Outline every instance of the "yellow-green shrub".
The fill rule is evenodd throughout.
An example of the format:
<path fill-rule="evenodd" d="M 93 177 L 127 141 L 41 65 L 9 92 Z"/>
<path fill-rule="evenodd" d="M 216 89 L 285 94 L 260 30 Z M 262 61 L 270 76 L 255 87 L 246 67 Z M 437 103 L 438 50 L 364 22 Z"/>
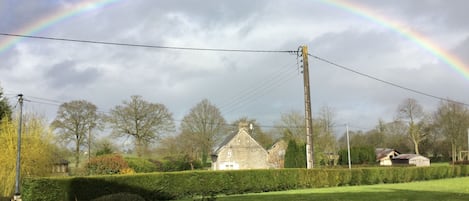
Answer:
<path fill-rule="evenodd" d="M 21 151 L 21 177 L 42 176 L 46 176 L 52 174 L 53 157 L 52 152 L 53 150 L 51 133 L 46 128 L 45 123 L 42 118 L 32 115 L 25 115 L 24 122 L 23 120 Z M 12 122 L 5 118 L 0 123 L 0 183 L 0 197 L 12 197 L 14 189 L 16 168 L 18 123 L 15 121 Z"/>

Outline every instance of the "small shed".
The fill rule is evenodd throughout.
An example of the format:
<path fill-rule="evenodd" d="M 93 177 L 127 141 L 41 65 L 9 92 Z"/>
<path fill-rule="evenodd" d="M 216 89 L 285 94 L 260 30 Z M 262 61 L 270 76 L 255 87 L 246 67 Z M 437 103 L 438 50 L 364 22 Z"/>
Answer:
<path fill-rule="evenodd" d="M 400 154 L 397 150 L 388 148 L 377 148 L 376 150 L 375 148 L 376 160 L 377 161 L 379 161 L 380 165 L 383 166 L 391 166 L 392 164 L 392 159 Z"/>
<path fill-rule="evenodd" d="M 419 167 L 424 166 L 430 166 L 430 159 L 426 157 L 420 155 L 414 154 L 401 154 L 391 159 L 392 160 L 392 164 L 403 164 L 419 166 Z"/>
<path fill-rule="evenodd" d="M 60 159 L 56 161 L 55 161 L 52 167 L 52 173 L 56 175 L 68 175 L 69 171 L 69 161 L 64 159 Z"/>

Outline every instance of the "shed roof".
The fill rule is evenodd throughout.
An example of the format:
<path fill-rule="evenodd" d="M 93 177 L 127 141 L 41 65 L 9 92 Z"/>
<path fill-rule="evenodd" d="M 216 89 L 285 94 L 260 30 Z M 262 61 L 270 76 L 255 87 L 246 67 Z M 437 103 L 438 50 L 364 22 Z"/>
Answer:
<path fill-rule="evenodd" d="M 54 160 L 54 165 L 68 165 L 69 163 L 69 161 L 65 159 L 59 159 L 55 161 Z"/>
<path fill-rule="evenodd" d="M 378 160 L 382 159 L 388 156 L 390 153 L 395 152 L 398 154 L 399 154 L 401 153 L 397 151 L 397 150 L 389 148 L 377 148 L 375 149 L 376 159 Z"/>
<path fill-rule="evenodd" d="M 421 157 L 426 158 L 426 157 L 420 155 L 414 154 L 401 154 L 393 158 L 394 161 L 394 159 L 397 160 L 409 160 L 417 157 Z"/>

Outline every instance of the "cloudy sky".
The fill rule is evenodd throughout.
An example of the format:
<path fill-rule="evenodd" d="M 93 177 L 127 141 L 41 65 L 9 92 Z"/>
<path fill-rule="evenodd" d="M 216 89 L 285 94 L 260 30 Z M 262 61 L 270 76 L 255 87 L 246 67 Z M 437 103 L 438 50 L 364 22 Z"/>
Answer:
<path fill-rule="evenodd" d="M 0 33 L 31 34 L 39 36 L 135 44 L 183 47 L 262 50 L 297 50 L 300 45 L 307 45 L 312 54 L 368 75 L 433 95 L 469 103 L 469 79 L 456 71 L 449 65 L 413 40 L 376 21 L 327 1 L 311 0 L 243 0 L 231 1 L 209 0 L 205 1 L 185 0 L 174 1 L 120 0 L 97 6 L 88 6 L 72 14 L 81 1 L 69 0 L 30 1 L 26 0 L 0 0 Z M 304 107 L 303 78 L 299 68 L 296 54 L 194 51 L 188 51 L 90 44 L 34 39 L 22 39 L 0 53 L 0 85 L 13 105 L 16 100 L 15 95 L 22 92 L 26 98 L 25 109 L 43 114 L 50 120 L 54 119 L 58 103 L 81 99 L 85 99 L 97 105 L 100 111 L 106 111 L 135 95 L 140 95 L 148 101 L 165 104 L 173 114 L 177 124 L 194 105 L 206 98 L 221 109 L 222 113 L 229 122 L 245 116 L 256 119 L 264 126 L 274 125 L 282 114 L 293 110 L 302 111 Z M 379 118 L 390 121 L 395 117 L 397 105 L 405 98 L 413 98 L 419 101 L 428 112 L 434 111 L 438 104 L 438 100 L 393 87 L 339 68 L 319 60 L 309 57 L 313 116 L 317 114 L 321 107 L 327 106 L 335 110 L 335 124 L 340 125 L 348 122 L 352 127 L 366 129 L 374 127 Z M 455 56 L 469 67 L 469 15 L 467 11 L 469 1 L 463 0 L 398 0 L 392 1 L 354 0 L 347 3 L 361 7 L 387 19 L 392 20 L 427 38 L 440 48 Z M 66 13 L 71 14 L 32 33 L 25 33 L 25 27 L 36 25 L 46 17 Z M 6 36 L 0 36 L 0 44 L 11 38 Z"/>

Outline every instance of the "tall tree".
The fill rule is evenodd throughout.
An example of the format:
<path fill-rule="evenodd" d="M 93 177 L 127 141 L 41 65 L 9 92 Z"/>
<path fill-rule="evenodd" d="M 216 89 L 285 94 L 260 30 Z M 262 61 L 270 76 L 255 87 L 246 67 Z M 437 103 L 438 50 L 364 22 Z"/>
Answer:
<path fill-rule="evenodd" d="M 6 118 L 11 119 L 12 110 L 9 104 L 7 99 L 3 96 L 3 90 L 0 86 L 0 120 L 3 120 L 1 119 Z"/>
<path fill-rule="evenodd" d="M 208 100 L 204 99 L 192 108 L 188 114 L 184 117 L 181 123 L 181 129 L 184 134 L 188 134 L 192 136 L 191 139 L 196 145 L 196 149 L 201 155 L 202 164 L 206 164 L 209 155 L 212 149 L 221 138 L 227 134 L 226 129 L 226 122 L 219 109 Z"/>
<path fill-rule="evenodd" d="M 397 111 L 399 120 L 406 122 L 408 126 L 408 130 L 407 132 L 410 139 L 414 146 L 414 150 L 416 154 L 419 154 L 419 144 L 424 140 L 428 133 L 424 132 L 424 126 L 425 126 L 424 122 L 425 114 L 421 105 L 414 99 L 408 98 L 403 101 L 398 107 Z"/>
<path fill-rule="evenodd" d="M 289 140 L 293 140 L 297 142 L 298 143 L 304 143 L 306 138 L 305 121 L 304 115 L 299 111 L 289 111 L 291 112 L 281 114 L 281 118 L 280 122 L 276 123 L 275 127 L 280 134 L 283 135 L 284 140 L 289 141 Z"/>
<path fill-rule="evenodd" d="M 99 122 L 99 116 L 97 113 L 97 107 L 93 104 L 87 101 L 83 100 L 75 100 L 62 104 L 58 109 L 56 118 L 51 124 L 52 130 L 57 130 L 63 140 L 67 142 L 73 142 L 75 147 L 75 167 L 78 167 L 80 160 L 80 148 L 89 140 L 89 136 L 90 132 L 98 126 Z"/>
<path fill-rule="evenodd" d="M 328 164 L 329 159 L 329 155 L 337 153 L 337 141 L 334 132 L 333 127 L 335 126 L 334 119 L 335 114 L 332 108 L 327 106 L 323 106 L 318 113 L 317 118 L 313 120 L 313 140 L 315 152 L 315 157 L 316 161 L 321 162 L 321 160 L 323 164 Z"/>
<path fill-rule="evenodd" d="M 396 121 L 390 122 L 385 124 L 384 127 L 384 135 L 386 136 L 384 140 L 382 140 L 386 142 L 382 148 L 391 148 L 396 149 L 402 153 L 407 153 L 412 152 L 410 151 L 414 149 L 413 143 L 409 140 L 408 133 L 408 128 L 407 123 L 398 120 Z"/>
<path fill-rule="evenodd" d="M 133 138 L 135 145 L 135 149 L 138 156 L 142 156 L 147 149 L 149 145 L 157 140 L 165 133 L 174 131 L 174 122 L 171 114 L 164 104 L 153 103 L 143 100 L 142 96 L 131 96 L 131 101 L 123 101 L 123 104 L 117 106 L 112 109 L 107 119 L 107 120 L 111 125 L 114 135 L 120 137 L 128 136 Z"/>
<path fill-rule="evenodd" d="M 462 105 L 454 102 L 442 102 L 437 110 L 434 115 L 436 129 L 446 137 L 447 141 L 449 141 L 451 145 L 451 156 L 453 161 L 457 160 L 456 159 L 458 150 L 460 151 L 466 149 L 467 143 L 466 133 L 469 126 L 469 110 Z"/>

